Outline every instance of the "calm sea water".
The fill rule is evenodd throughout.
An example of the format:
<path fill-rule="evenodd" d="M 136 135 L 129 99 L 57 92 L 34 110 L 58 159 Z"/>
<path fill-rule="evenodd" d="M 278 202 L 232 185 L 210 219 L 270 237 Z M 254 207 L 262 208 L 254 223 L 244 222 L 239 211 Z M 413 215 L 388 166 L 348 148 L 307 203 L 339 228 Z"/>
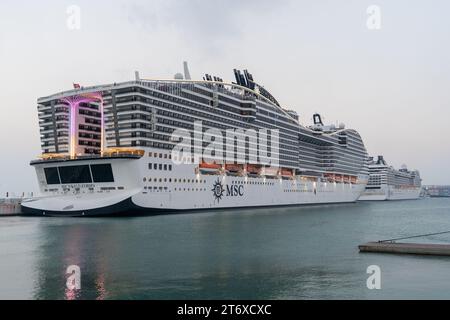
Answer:
<path fill-rule="evenodd" d="M 426 199 L 424 200 L 292 208 L 229 211 L 149 217 L 121 218 L 0 218 L 0 299 L 250 299 L 351 299 L 450 298 L 450 257 L 427 257 L 358 253 L 357 245 L 368 241 L 450 230 L 450 199 Z M 66 290 L 66 267 L 77 264 L 81 270 L 81 290 L 75 295 Z M 379 265 L 382 273 L 382 290 L 369 290 L 366 286 L 368 265 Z M 414 241 L 450 243 L 450 234 L 416 239 Z"/>

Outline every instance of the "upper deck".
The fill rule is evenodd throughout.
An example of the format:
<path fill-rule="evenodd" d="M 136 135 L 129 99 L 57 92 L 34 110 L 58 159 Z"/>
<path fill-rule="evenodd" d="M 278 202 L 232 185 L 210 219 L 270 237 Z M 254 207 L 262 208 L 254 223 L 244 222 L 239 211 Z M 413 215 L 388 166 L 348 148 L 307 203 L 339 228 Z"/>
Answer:
<path fill-rule="evenodd" d="M 30 166 L 47 163 L 61 163 L 90 160 L 93 161 L 97 160 L 118 159 L 139 159 L 143 157 L 146 151 L 140 149 L 122 148 L 112 148 L 110 149 L 106 149 L 102 154 L 96 155 L 75 155 L 74 157 L 69 154 L 42 154 L 39 159 L 33 160 L 30 162 Z"/>

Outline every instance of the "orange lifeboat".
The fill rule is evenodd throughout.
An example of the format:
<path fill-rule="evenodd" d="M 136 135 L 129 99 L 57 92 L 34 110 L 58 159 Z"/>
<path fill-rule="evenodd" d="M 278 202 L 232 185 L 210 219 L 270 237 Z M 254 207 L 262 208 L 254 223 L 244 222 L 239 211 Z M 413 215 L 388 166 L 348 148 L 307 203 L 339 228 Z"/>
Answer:
<path fill-rule="evenodd" d="M 223 165 L 215 163 L 211 163 L 201 162 L 199 165 L 199 169 L 203 172 L 210 172 L 215 173 L 220 171 Z"/>
<path fill-rule="evenodd" d="M 351 176 L 351 182 L 352 184 L 356 184 L 357 182 L 357 177 L 355 176 Z"/>
<path fill-rule="evenodd" d="M 271 176 L 277 176 L 279 172 L 279 169 L 277 168 L 268 167 L 264 168 L 264 175 Z"/>
<path fill-rule="evenodd" d="M 343 178 L 344 183 L 349 183 L 350 181 L 350 177 L 346 175 L 344 175 Z"/>
<path fill-rule="evenodd" d="M 282 168 L 281 171 L 281 175 L 287 177 L 291 177 L 293 176 L 293 172 L 292 169 L 290 169 Z"/>
<path fill-rule="evenodd" d="M 261 166 L 255 165 L 250 165 L 250 164 L 246 166 L 247 173 L 252 174 L 258 174 L 258 176 L 261 172 Z"/>
<path fill-rule="evenodd" d="M 232 172 L 238 172 L 242 170 L 242 165 L 234 164 L 225 164 L 225 170 Z"/>

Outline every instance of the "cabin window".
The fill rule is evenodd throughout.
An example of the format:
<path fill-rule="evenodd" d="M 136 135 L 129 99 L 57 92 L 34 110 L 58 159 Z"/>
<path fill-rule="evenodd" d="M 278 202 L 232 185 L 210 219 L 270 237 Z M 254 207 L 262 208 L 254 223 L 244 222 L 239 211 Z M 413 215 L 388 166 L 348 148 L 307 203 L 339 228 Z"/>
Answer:
<path fill-rule="evenodd" d="M 53 168 L 44 168 L 45 178 L 46 176 L 47 185 L 53 185 L 60 184 L 60 181 L 58 171 L 56 167 L 51 167 Z"/>
<path fill-rule="evenodd" d="M 109 183 L 114 182 L 114 178 L 111 164 L 98 164 L 94 165 L 91 165 L 92 176 L 95 183 Z"/>
<path fill-rule="evenodd" d="M 60 175 L 62 185 L 63 184 L 69 184 L 88 183 L 92 183 L 92 180 L 90 172 L 89 167 L 88 165 L 84 165 L 80 166 L 68 166 L 60 167 L 58 168 Z"/>

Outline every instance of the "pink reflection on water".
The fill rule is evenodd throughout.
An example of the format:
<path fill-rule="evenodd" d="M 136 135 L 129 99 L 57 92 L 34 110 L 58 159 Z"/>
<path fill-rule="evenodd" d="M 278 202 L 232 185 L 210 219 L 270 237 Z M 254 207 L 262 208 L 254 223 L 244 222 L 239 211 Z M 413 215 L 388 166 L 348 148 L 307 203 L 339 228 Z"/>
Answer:
<path fill-rule="evenodd" d="M 105 279 L 103 274 L 101 272 L 98 276 L 98 277 L 96 280 L 96 287 L 98 295 L 96 299 L 97 300 L 105 300 L 107 292 L 105 286 Z"/>
<path fill-rule="evenodd" d="M 75 290 L 66 289 L 65 292 L 65 300 L 76 300 L 78 295 L 78 291 L 81 291 L 79 290 L 73 289 Z"/>

